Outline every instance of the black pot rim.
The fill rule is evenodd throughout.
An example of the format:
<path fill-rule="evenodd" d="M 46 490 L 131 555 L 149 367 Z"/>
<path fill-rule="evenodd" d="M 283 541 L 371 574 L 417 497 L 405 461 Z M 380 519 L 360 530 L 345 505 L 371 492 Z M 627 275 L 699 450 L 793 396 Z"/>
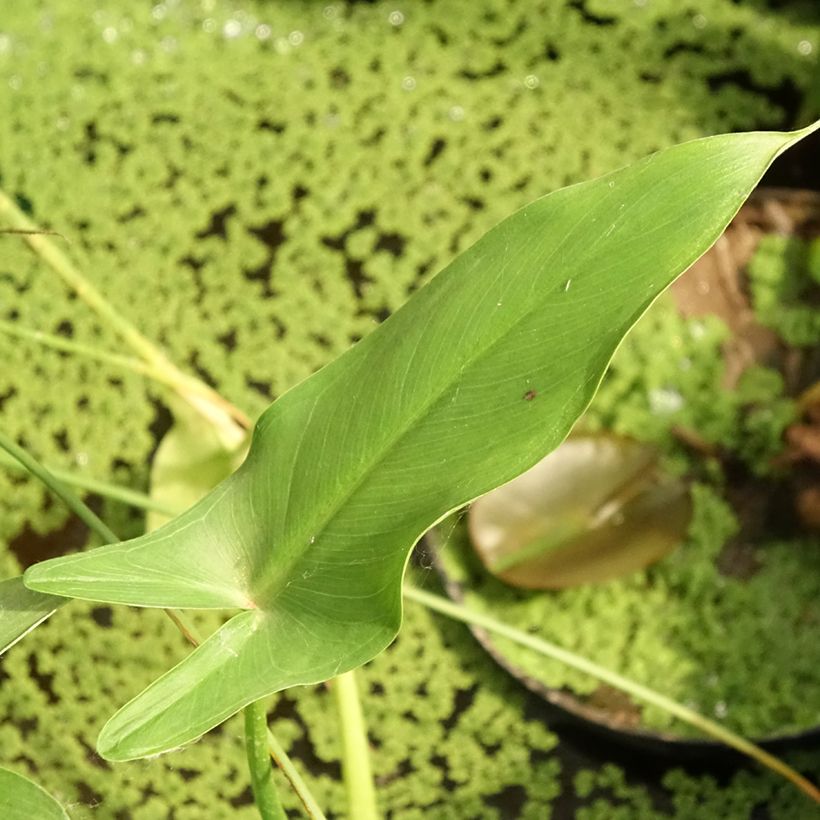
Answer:
<path fill-rule="evenodd" d="M 480 627 L 469 625 L 469 629 L 482 647 L 498 665 L 530 691 L 585 728 L 625 745 L 645 751 L 657 751 L 685 756 L 701 755 L 705 753 L 736 753 L 717 740 L 684 737 L 673 733 L 621 725 L 608 717 L 606 711 L 586 705 L 582 699 L 568 691 L 551 687 L 515 667 L 497 648 L 489 632 Z M 433 528 L 421 539 L 427 545 L 429 556 L 448 596 L 457 603 L 464 603 L 464 586 L 450 577 L 437 556 L 442 543 L 437 529 Z M 750 739 L 756 744 L 769 749 L 805 744 L 820 739 L 820 724 L 804 730 L 771 734 Z"/>

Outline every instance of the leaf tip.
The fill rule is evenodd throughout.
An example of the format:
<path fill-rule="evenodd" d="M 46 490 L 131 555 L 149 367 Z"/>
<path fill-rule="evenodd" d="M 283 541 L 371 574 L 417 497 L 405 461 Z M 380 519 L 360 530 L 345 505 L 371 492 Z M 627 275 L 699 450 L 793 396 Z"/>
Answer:
<path fill-rule="evenodd" d="M 820 118 L 805 127 L 792 132 L 796 140 L 802 139 L 820 130 Z"/>
<path fill-rule="evenodd" d="M 114 763 L 120 763 L 147 757 L 157 757 L 162 753 L 152 749 L 143 749 L 134 743 L 134 739 L 129 732 L 125 731 L 118 720 L 120 712 L 117 712 L 105 723 L 98 736 L 96 746 L 97 753 L 106 761 Z"/>
<path fill-rule="evenodd" d="M 99 755 L 108 762 L 115 763 L 122 763 L 140 759 L 151 760 L 180 750 L 191 744 L 188 743 L 168 748 L 145 747 L 140 745 L 136 740 L 118 726 L 116 720 L 116 713 L 103 727 L 97 739 L 96 750 Z M 200 738 L 196 738 L 191 743 L 195 742 Z"/>
<path fill-rule="evenodd" d="M 52 570 L 47 565 L 51 561 L 46 561 L 34 565 L 25 570 L 23 577 L 23 584 L 28 589 L 38 592 L 60 595 L 59 586 L 59 581 L 55 581 Z"/>

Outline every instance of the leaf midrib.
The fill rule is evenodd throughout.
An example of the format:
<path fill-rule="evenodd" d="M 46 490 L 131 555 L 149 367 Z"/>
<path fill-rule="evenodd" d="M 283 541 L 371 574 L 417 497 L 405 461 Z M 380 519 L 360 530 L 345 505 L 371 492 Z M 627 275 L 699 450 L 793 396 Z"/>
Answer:
<path fill-rule="evenodd" d="M 446 396 L 461 379 L 465 371 L 472 368 L 520 325 L 541 309 L 548 295 L 548 290 L 543 299 L 537 301 L 467 360 L 467 364 L 460 368 L 458 373 L 433 394 L 405 424 L 376 451 L 369 464 L 364 467 L 350 484 L 349 490 L 341 495 L 324 511 L 316 518 L 318 525 L 305 527 L 298 537 L 302 539 L 311 532 L 316 544 L 342 509 L 395 449 L 399 442 L 414 430 L 422 419 Z M 311 551 L 310 547 L 294 557 L 283 572 L 277 573 L 279 583 L 273 583 L 266 589 L 263 576 L 261 593 L 258 597 L 259 605 L 265 609 L 264 601 L 270 601 L 284 592 L 287 581 L 303 562 Z M 613 177 L 635 168 L 633 165 L 618 169 L 602 177 L 550 193 L 530 204 L 508 219 L 513 219 L 524 210 L 553 196 L 560 195 L 576 188 L 601 186 Z M 549 269 L 558 254 L 573 238 L 581 225 L 590 219 L 593 212 L 582 212 L 580 217 L 542 264 L 542 270 Z M 651 187 L 616 215 L 615 222 L 621 222 L 650 193 Z M 606 234 L 599 232 L 594 243 L 587 247 L 586 258 L 590 257 L 602 241 L 611 239 L 612 233 Z M 657 155 L 651 155 L 642 161 L 641 173 L 645 171 Z M 303 438 L 293 460 L 294 468 L 298 467 Z M 701 251 L 681 268 L 681 272 L 694 262 L 705 251 Z M 618 193 L 617 188 L 612 190 L 602 203 L 607 202 Z M 321 399 L 321 393 L 316 399 L 310 411 L 312 415 Z M 683 167 L 673 176 L 679 176 L 689 172 Z M 497 280 L 507 269 L 506 265 L 500 268 Z M 723 232 L 721 227 L 716 234 L 715 239 Z M 575 262 L 575 267 L 581 267 L 581 260 Z"/>

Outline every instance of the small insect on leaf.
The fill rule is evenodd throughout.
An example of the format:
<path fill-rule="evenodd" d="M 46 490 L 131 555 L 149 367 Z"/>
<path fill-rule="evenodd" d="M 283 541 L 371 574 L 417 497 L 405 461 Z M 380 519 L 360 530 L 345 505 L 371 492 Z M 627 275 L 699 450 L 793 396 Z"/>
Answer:
<path fill-rule="evenodd" d="M 529 588 L 554 589 L 608 580 L 639 569 L 665 556 L 679 545 L 685 535 L 691 515 L 691 502 L 686 484 L 659 471 L 657 450 L 647 444 L 609 434 L 574 436 L 524 474 L 473 503 L 469 515 L 469 533 L 474 547 L 488 570 L 511 585 Z"/>
<path fill-rule="evenodd" d="M 526 392 L 523 397 L 525 401 L 532 401 L 538 395 L 536 391 L 531 389 Z"/>

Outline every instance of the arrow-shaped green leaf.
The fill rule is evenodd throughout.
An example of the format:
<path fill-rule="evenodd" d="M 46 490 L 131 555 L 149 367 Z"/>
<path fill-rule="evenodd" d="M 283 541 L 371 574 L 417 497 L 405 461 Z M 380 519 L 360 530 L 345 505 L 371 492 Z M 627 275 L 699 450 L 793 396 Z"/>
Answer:
<path fill-rule="evenodd" d="M 410 548 L 426 529 L 454 509 L 522 472 L 559 444 L 587 406 L 618 343 L 657 295 L 715 241 L 775 157 L 792 143 L 809 134 L 810 129 L 790 134 L 758 133 L 719 136 L 672 147 L 600 179 L 560 190 L 531 204 L 494 228 L 360 344 L 273 403 L 257 424 L 249 457 L 239 470 L 189 511 L 154 533 L 127 542 L 37 565 L 26 573 L 26 584 L 37 590 L 100 601 L 166 607 L 233 607 L 246 609 L 108 721 L 99 739 L 99 751 L 108 759 L 128 759 L 156 753 L 190 741 L 248 703 L 284 687 L 325 680 L 372 658 L 393 639 L 401 623 L 401 578 Z"/>

